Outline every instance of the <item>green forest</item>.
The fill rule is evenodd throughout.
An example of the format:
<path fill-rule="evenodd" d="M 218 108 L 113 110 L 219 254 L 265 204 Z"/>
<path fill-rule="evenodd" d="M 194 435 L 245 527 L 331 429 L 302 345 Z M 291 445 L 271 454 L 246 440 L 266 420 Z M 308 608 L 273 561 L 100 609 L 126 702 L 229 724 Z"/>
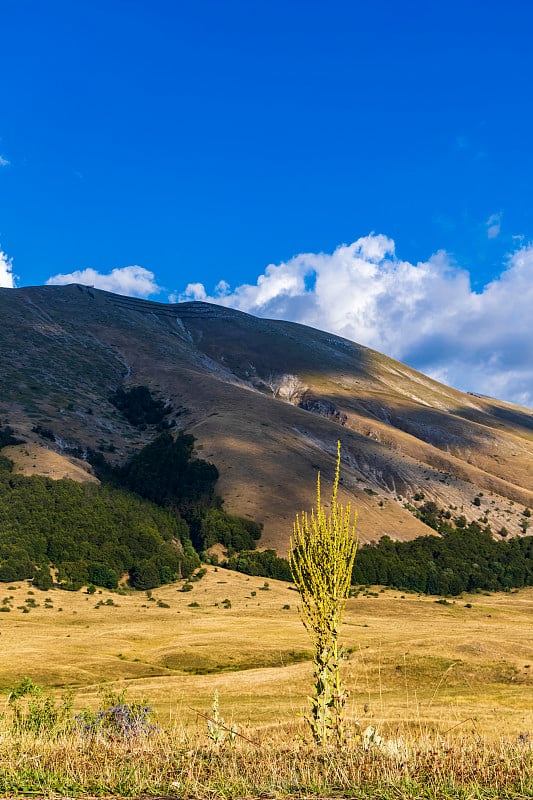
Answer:
<path fill-rule="evenodd" d="M 121 467 L 110 465 L 99 451 L 88 454 L 101 484 L 86 483 L 15 474 L 10 460 L 0 454 L 0 581 L 8 582 L 28 578 L 44 590 L 52 585 L 50 565 L 54 567 L 62 587 L 75 590 L 89 584 L 115 588 L 126 573 L 133 588 L 146 590 L 182 577 L 187 579 L 200 564 L 199 555 L 216 542 L 221 542 L 231 556 L 236 550 L 253 549 L 261 533 L 261 526 L 250 520 L 227 514 L 214 490 L 218 472 L 214 465 L 193 457 L 195 437 L 180 432 L 176 437 L 164 431 Z M 12 430 L 0 427 L 1 446 L 16 443 Z"/>
<path fill-rule="evenodd" d="M 494 541 L 489 527 L 482 528 L 476 521 L 467 525 L 463 518 L 458 518 L 459 527 L 454 527 L 445 514 L 431 504 L 430 511 L 435 517 L 444 519 L 445 531 L 439 535 L 422 536 L 408 542 L 398 542 L 385 535 L 377 544 L 363 545 L 358 549 L 352 573 L 352 585 L 380 585 L 434 595 L 457 595 L 463 592 L 508 590 L 533 585 L 533 536 Z M 290 572 L 287 560 L 278 557 L 272 549 L 262 552 L 239 553 L 222 565 L 252 575 L 291 580 Z"/>
<path fill-rule="evenodd" d="M 64 588 L 77 589 L 90 583 L 115 588 L 124 573 L 129 573 L 133 585 L 139 588 L 151 588 L 147 584 L 157 585 L 191 573 L 200 563 L 188 536 L 188 526 L 175 510 L 171 513 L 126 491 L 90 483 L 79 483 L 69 480 L 54 480 L 40 476 L 25 476 L 12 473 L 12 462 L 0 455 L 0 581 L 8 581 L 36 577 L 36 583 L 44 588 L 49 584 L 49 564 L 54 564 Z"/>
<path fill-rule="evenodd" d="M 377 545 L 364 545 L 358 550 L 352 575 L 352 584 L 378 584 L 435 595 L 457 595 L 465 591 L 487 590 L 494 591 L 533 585 L 533 537 L 529 536 L 509 540 L 495 541 L 489 532 L 474 522 L 463 528 L 458 528 L 440 536 L 434 535 L 420 537 L 408 542 L 395 542 L 384 536 Z"/>

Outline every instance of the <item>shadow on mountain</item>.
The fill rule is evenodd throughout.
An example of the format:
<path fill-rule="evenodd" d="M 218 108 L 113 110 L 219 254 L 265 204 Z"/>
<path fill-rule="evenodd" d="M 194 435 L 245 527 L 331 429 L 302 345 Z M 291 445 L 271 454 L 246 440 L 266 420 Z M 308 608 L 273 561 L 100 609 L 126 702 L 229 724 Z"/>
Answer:
<path fill-rule="evenodd" d="M 525 432 L 529 433 L 533 432 L 533 411 L 529 413 L 521 410 L 517 408 L 513 409 L 490 403 L 484 398 L 485 412 L 480 413 L 466 407 L 458 409 L 455 413 L 464 418 L 485 425 L 492 427 L 500 427 L 494 426 L 493 419 L 512 425 L 514 427 L 522 428 Z"/>
<path fill-rule="evenodd" d="M 437 409 L 395 404 L 387 404 L 383 401 L 370 397 L 356 397 L 349 403 L 338 403 L 339 412 L 355 413 L 361 420 L 367 420 L 370 425 L 377 423 L 410 435 L 417 439 L 447 452 L 454 448 L 476 448 L 490 434 L 478 430 L 458 413 L 441 411 Z"/>

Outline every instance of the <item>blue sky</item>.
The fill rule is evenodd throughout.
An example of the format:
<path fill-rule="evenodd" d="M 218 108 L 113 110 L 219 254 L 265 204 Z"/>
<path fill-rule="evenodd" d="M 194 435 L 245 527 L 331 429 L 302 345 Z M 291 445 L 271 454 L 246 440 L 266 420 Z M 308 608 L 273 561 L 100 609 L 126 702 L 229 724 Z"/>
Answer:
<path fill-rule="evenodd" d="M 376 263 L 378 275 L 402 281 L 398 261 L 417 266 L 445 256 L 448 287 L 467 277 L 470 306 L 509 270 L 511 254 L 522 253 L 529 265 L 529 242 L 533 240 L 532 51 L 533 4 L 522 2 L 319 2 L 297 0 L 185 2 L 19 0 L 1 3 L 0 184 L 0 241 L 5 285 L 41 284 L 54 276 L 89 275 L 93 284 L 115 269 L 115 281 L 103 286 L 162 299 L 205 295 L 253 311 L 319 323 L 320 316 L 301 311 L 302 301 L 287 303 L 292 291 L 281 281 L 276 303 L 247 298 L 241 286 L 265 284 L 268 265 L 287 265 L 298 254 L 331 254 L 374 233 L 395 242 Z M 380 324 L 388 325 L 386 292 L 373 309 L 375 327 L 325 317 L 321 325 L 364 340 L 464 388 L 476 353 L 486 373 L 492 344 L 473 350 L 462 371 L 448 367 L 454 344 L 443 345 L 439 331 L 402 349 L 376 334 Z M 498 355 L 499 393 L 529 404 L 533 396 L 533 376 L 502 383 L 501 373 L 512 352 Z M 304 296 L 313 288 L 317 270 L 306 264 Z M 524 341 L 517 351 L 530 358 L 527 330 L 512 333 Z M 356 291 L 360 266 L 351 264 L 352 290 Z M 407 326 L 405 307 L 395 317 Z M 490 324 L 487 309 L 478 324 Z"/>

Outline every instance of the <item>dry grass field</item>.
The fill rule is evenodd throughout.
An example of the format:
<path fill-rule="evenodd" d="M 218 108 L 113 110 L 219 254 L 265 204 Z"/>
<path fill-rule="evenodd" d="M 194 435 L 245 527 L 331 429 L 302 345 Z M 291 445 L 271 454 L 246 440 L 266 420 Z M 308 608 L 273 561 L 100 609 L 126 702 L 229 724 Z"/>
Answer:
<path fill-rule="evenodd" d="M 297 614 L 297 594 L 289 585 L 209 567 L 206 575 L 185 593 L 178 584 L 155 589 L 150 599 L 144 592 L 121 595 L 103 590 L 92 595 L 55 590 L 40 593 L 22 582 L 0 589 L 0 604 L 12 609 L 0 616 L 1 686 L 5 689 L 25 675 L 57 694 L 69 686 L 76 691 L 78 707 L 95 705 L 99 685 L 106 681 L 118 690 L 127 687 L 131 699 L 148 698 L 162 719 L 171 719 L 190 730 L 206 725 L 190 708 L 209 713 L 213 691 L 218 689 L 223 716 L 253 731 L 283 731 L 305 710 L 312 672 L 308 639 Z M 466 596 L 439 602 L 437 598 L 373 589 L 349 600 L 343 638 L 350 653 L 344 667 L 349 692 L 349 718 L 365 727 L 371 724 L 386 732 L 405 730 L 443 733 L 456 726 L 457 733 L 478 732 L 490 740 L 504 735 L 512 740 L 533 730 L 533 588 L 502 594 Z"/>

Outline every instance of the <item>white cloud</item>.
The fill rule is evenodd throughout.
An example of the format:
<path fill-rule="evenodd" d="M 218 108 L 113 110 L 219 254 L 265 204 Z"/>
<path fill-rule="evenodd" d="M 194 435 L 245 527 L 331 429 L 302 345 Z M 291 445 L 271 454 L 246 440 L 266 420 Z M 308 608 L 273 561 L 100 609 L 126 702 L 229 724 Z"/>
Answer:
<path fill-rule="evenodd" d="M 220 280 L 218 284 L 217 284 L 215 288 L 215 292 L 217 296 L 224 296 L 230 294 L 230 284 L 224 280 Z"/>
<path fill-rule="evenodd" d="M 147 297 L 162 291 L 155 281 L 154 273 L 142 267 L 136 265 L 122 268 L 116 268 L 107 274 L 103 274 L 91 268 L 75 271 L 69 274 L 58 274 L 49 278 L 46 283 L 50 285 L 62 285 L 77 283 L 120 294 L 136 297 Z"/>
<path fill-rule="evenodd" d="M 487 231 L 487 237 L 490 239 L 496 238 L 500 234 L 501 224 L 501 213 L 497 213 L 490 216 L 486 223 Z"/>
<path fill-rule="evenodd" d="M 5 288 L 14 288 L 15 286 L 14 275 L 12 269 L 12 259 L 8 258 L 7 254 L 0 250 L 0 287 Z"/>
<path fill-rule="evenodd" d="M 192 283 L 188 284 L 184 295 L 179 295 L 179 301 L 182 302 L 189 300 L 200 301 L 206 300 L 207 296 L 204 285 L 201 283 Z"/>
<path fill-rule="evenodd" d="M 278 265 L 269 265 L 254 285 L 243 284 L 230 291 L 209 297 L 202 283 L 189 284 L 179 300 L 197 299 L 236 308 L 260 316 L 296 321 L 349 338 L 407 363 L 458 388 L 473 391 L 533 406 L 533 337 L 531 333 L 531 311 L 533 307 L 533 245 L 523 245 L 508 258 L 499 275 L 479 292 L 472 290 L 469 273 L 458 265 L 444 252 L 438 252 L 426 261 L 414 264 L 397 258 L 393 241 L 385 236 L 371 234 L 351 244 L 339 246 L 332 254 L 314 253 L 301 254 Z"/>
<path fill-rule="evenodd" d="M 6 159 L 1 156 L 0 157 L 0 167 L 9 165 L 10 162 Z"/>

